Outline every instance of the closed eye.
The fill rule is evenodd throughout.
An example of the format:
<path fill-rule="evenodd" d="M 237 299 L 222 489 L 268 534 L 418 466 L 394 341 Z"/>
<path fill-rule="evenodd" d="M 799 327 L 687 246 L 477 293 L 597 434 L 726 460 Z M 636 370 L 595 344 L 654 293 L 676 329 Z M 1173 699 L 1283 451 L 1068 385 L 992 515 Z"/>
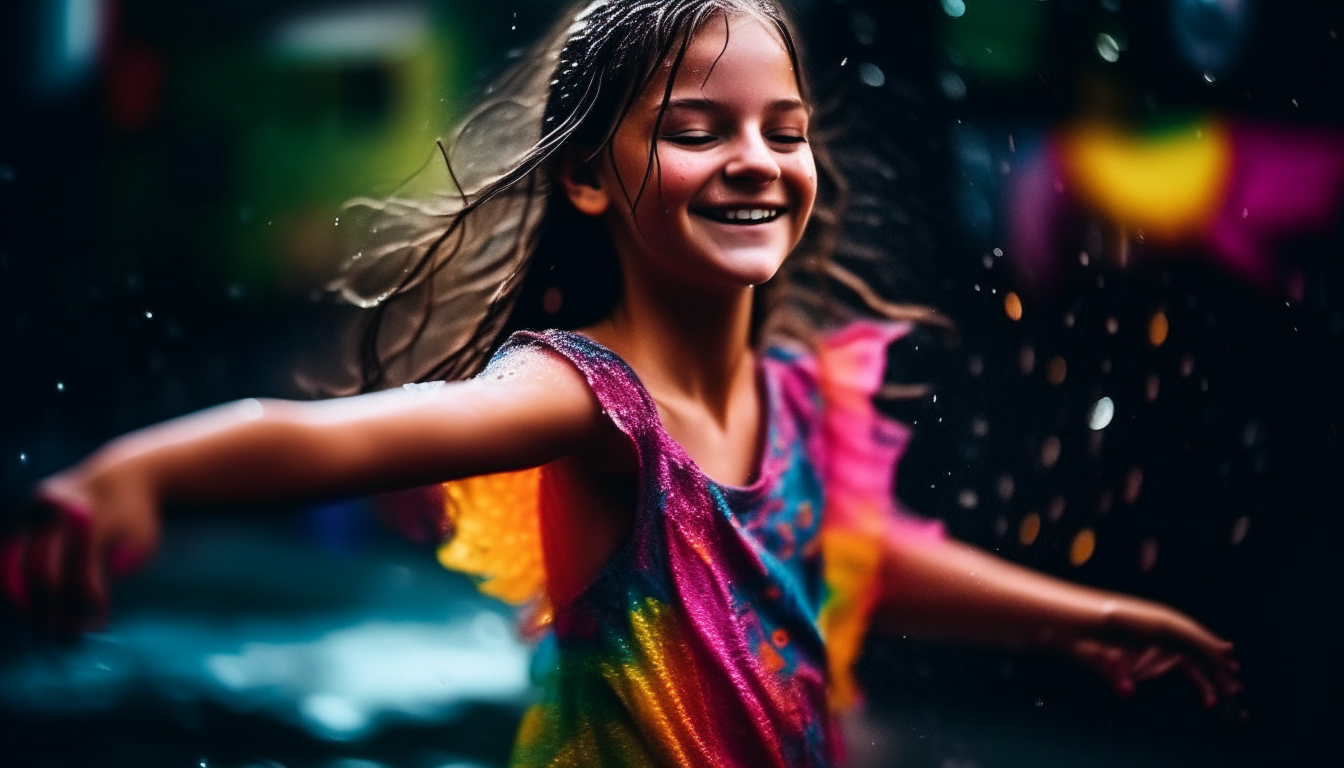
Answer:
<path fill-rule="evenodd" d="M 692 133 L 682 133 L 664 136 L 664 140 L 680 145 L 687 146 L 700 146 L 708 144 L 714 141 L 717 137 L 711 134 L 698 132 Z"/>

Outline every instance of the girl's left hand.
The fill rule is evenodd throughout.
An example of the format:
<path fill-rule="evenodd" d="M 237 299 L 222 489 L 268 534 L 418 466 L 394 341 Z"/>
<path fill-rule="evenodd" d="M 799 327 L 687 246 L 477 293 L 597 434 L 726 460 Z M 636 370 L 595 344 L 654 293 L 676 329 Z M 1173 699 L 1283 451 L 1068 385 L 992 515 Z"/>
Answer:
<path fill-rule="evenodd" d="M 1105 618 L 1095 632 L 1071 638 L 1063 642 L 1063 650 L 1110 682 L 1116 693 L 1122 696 L 1132 696 L 1138 682 L 1178 671 L 1186 676 L 1197 689 L 1206 708 L 1213 708 L 1221 698 L 1235 696 L 1242 688 L 1238 675 L 1239 665 L 1232 655 L 1233 644 L 1214 635 L 1188 616 L 1166 606 L 1135 598 L 1117 598 L 1104 608 Z"/>

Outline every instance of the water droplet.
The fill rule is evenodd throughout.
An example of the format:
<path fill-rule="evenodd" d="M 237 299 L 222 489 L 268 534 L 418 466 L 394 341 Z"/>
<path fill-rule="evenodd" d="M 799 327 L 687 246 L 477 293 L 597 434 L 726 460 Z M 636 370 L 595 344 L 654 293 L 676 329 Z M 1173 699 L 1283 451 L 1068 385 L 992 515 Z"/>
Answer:
<path fill-rule="evenodd" d="M 959 101 L 965 98 L 967 94 L 967 87 L 964 81 L 956 72 L 948 71 L 943 71 L 939 76 L 938 80 L 940 89 L 947 98 L 952 101 Z"/>
<path fill-rule="evenodd" d="M 1051 359 L 1047 365 L 1046 376 L 1049 383 L 1056 386 L 1061 385 L 1065 380 L 1067 376 L 1067 362 L 1062 356 L 1056 356 Z"/>
<path fill-rule="evenodd" d="M 941 6 L 944 12 L 950 17 L 955 18 L 959 18 L 963 16 L 966 10 L 966 6 L 964 0 L 941 0 Z"/>
<path fill-rule="evenodd" d="M 974 377 L 980 376 L 984 371 L 983 359 L 977 355 L 972 355 L 968 361 L 968 372 Z"/>
<path fill-rule="evenodd" d="M 1155 538 L 1149 537 L 1140 544 L 1138 555 L 1138 567 L 1141 573 L 1150 573 L 1155 567 L 1158 555 L 1158 543 Z"/>
<path fill-rule="evenodd" d="M 1039 514 L 1032 512 L 1024 516 L 1019 524 L 1018 533 L 1018 540 L 1024 546 L 1031 546 L 1038 537 L 1041 529 L 1041 520 Z"/>
<path fill-rule="evenodd" d="M 1079 252 L 1079 261 L 1081 265 L 1085 267 L 1089 265 L 1090 259 L 1088 252 L 1085 250 Z"/>
<path fill-rule="evenodd" d="M 29 458 L 27 452 L 20 452 L 18 456 L 19 462 L 25 466 L 28 462 Z"/>
<path fill-rule="evenodd" d="M 995 257 L 1001 257 L 1005 254 L 1002 249 L 998 247 L 996 247 L 991 251 Z"/>
<path fill-rule="evenodd" d="M 1235 520 L 1231 530 L 1230 539 L 1231 544 L 1235 546 L 1241 544 L 1244 540 L 1248 532 L 1249 524 L 1249 517 L 1242 515 Z"/>
<path fill-rule="evenodd" d="M 1076 567 L 1085 564 L 1094 555 L 1096 544 L 1096 533 L 1090 528 L 1084 528 L 1077 533 L 1071 543 L 1069 553 L 1069 563 Z"/>
<path fill-rule="evenodd" d="M 1019 368 L 1023 375 L 1032 375 L 1036 362 L 1036 357 L 1034 348 L 1029 345 L 1024 345 L 1021 349 L 1019 355 Z"/>
<path fill-rule="evenodd" d="M 997 479 L 996 490 L 1000 498 L 1005 501 L 1011 500 L 1015 492 L 1015 483 L 1011 475 L 1004 474 Z"/>
<path fill-rule="evenodd" d="M 1138 499 L 1142 491 L 1143 477 L 1143 472 L 1142 467 L 1136 466 L 1130 469 L 1127 473 L 1124 486 L 1123 497 L 1126 504 L 1134 504 Z"/>
<path fill-rule="evenodd" d="M 1145 397 L 1148 403 L 1156 400 L 1160 392 L 1160 376 L 1153 374 L 1147 378 L 1145 385 Z"/>
<path fill-rule="evenodd" d="M 1021 320 L 1023 315 L 1023 306 L 1020 297 L 1014 292 L 1010 291 L 1005 294 L 1003 301 L 1005 312 L 1009 319 L 1016 322 Z"/>
<path fill-rule="evenodd" d="M 1203 78 L 1206 83 L 1211 84 L 1216 84 L 1216 76 L 1210 71 L 1203 71 Z"/>
<path fill-rule="evenodd" d="M 974 436 L 982 438 L 988 434 L 990 426 L 987 420 L 982 417 L 977 417 L 972 420 L 971 426 L 971 430 Z"/>
<path fill-rule="evenodd" d="M 153 317 L 153 312 L 148 310 L 147 309 L 144 313 L 145 320 L 146 319 L 152 319 Z"/>
<path fill-rule="evenodd" d="M 1052 468 L 1058 461 L 1062 452 L 1062 444 L 1060 439 L 1055 436 L 1049 436 L 1043 441 L 1040 453 L 1040 461 L 1043 467 L 1048 468 Z"/>
<path fill-rule="evenodd" d="M 1169 331 L 1169 322 L 1167 317 L 1162 310 L 1157 310 L 1150 318 L 1148 326 L 1148 335 L 1150 343 L 1154 348 L 1159 347 L 1166 341 Z"/>
<path fill-rule="evenodd" d="M 65 392 L 65 383 L 58 381 L 56 384 L 56 391 L 61 392 Z"/>
<path fill-rule="evenodd" d="M 958 493 L 957 500 L 960 507 L 967 510 L 976 508 L 979 503 L 978 493 L 971 489 L 963 489 Z"/>
<path fill-rule="evenodd" d="M 1117 62 L 1120 56 L 1120 46 L 1113 36 L 1105 33 L 1099 33 L 1095 39 L 1095 47 L 1098 54 L 1103 60 L 1112 63 Z"/>
<path fill-rule="evenodd" d="M 1193 372 L 1195 365 L 1195 360 L 1191 354 L 1187 353 L 1181 357 L 1179 364 L 1179 372 L 1182 377 L 1188 378 Z"/>
<path fill-rule="evenodd" d="M 847 65 L 848 59 L 847 57 L 844 57 L 840 63 L 840 66 L 843 67 Z"/>
<path fill-rule="evenodd" d="M 1110 424 L 1114 416 L 1115 409 L 1112 399 L 1108 397 L 1101 397 L 1091 408 L 1088 419 L 1089 426 L 1092 430 L 1097 431 L 1104 429 Z"/>
<path fill-rule="evenodd" d="M 878 66 L 869 62 L 863 62 L 857 68 L 859 79 L 865 84 L 874 88 L 883 86 L 885 82 L 885 74 Z"/>
<path fill-rule="evenodd" d="M 1118 319 L 1113 316 L 1109 316 L 1105 321 L 1105 327 L 1108 334 L 1113 335 L 1118 334 L 1119 326 Z"/>

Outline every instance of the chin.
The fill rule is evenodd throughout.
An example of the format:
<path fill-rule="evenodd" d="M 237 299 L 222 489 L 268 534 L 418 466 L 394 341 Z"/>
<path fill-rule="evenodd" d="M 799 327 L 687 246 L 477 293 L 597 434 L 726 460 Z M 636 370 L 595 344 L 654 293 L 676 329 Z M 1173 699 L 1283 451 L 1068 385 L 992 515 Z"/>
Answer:
<path fill-rule="evenodd" d="M 721 255 L 718 260 L 728 282 L 741 287 L 748 287 L 762 284 L 769 280 L 777 273 L 787 254 L 775 249 L 766 249 L 762 248 L 737 251 Z"/>

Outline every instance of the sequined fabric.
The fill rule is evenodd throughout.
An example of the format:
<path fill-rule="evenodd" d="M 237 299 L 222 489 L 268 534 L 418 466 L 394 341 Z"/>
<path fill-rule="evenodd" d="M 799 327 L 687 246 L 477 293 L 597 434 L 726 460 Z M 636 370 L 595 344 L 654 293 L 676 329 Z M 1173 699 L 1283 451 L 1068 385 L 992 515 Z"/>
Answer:
<path fill-rule="evenodd" d="M 559 354 L 583 373 L 608 416 L 632 441 L 639 464 L 634 531 L 592 584 L 552 616 L 544 601 L 544 545 L 540 535 L 538 483 L 546 468 L 448 483 L 443 494 L 454 537 L 439 550 L 443 564 L 478 575 L 485 591 L 513 602 L 533 602 L 539 622 L 550 621 L 556 653 L 542 676 L 539 698 L 524 717 L 511 763 L 516 766 L 828 766 L 840 763 L 840 745 L 830 712 L 855 697 L 848 673 L 874 604 L 883 540 L 894 535 L 938 535 L 938 531 L 895 514 L 890 500 L 894 466 L 907 440 L 903 427 L 878 415 L 870 400 L 881 380 L 885 346 L 907 329 L 895 324 L 861 324 L 830 337 L 816 355 L 773 349 L 759 361 L 769 415 L 757 479 L 748 487 L 727 486 L 708 478 L 662 428 L 653 402 L 635 374 L 618 356 L 579 334 L 556 331 L 516 334 L 500 349 L 483 376 L 538 355 Z"/>

